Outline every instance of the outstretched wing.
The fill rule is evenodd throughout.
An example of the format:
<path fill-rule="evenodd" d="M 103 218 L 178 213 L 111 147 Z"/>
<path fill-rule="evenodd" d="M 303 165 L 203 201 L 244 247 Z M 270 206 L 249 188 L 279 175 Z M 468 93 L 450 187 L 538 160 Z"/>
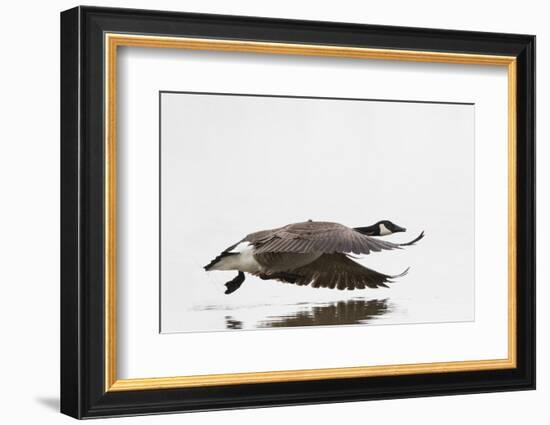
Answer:
<path fill-rule="evenodd" d="M 363 234 L 353 229 L 337 223 L 321 222 L 306 222 L 293 224 L 277 229 L 250 234 L 244 240 L 250 242 L 254 247 L 254 252 L 258 254 L 270 252 L 309 253 L 315 252 L 320 253 L 343 253 L 366 254 L 383 250 L 399 249 L 401 245 L 377 239 Z"/>
<path fill-rule="evenodd" d="M 357 289 L 384 287 L 388 287 L 385 283 L 392 283 L 392 279 L 398 278 L 403 276 L 408 273 L 408 268 L 401 274 L 393 276 L 384 274 L 365 267 L 349 258 L 343 254 L 323 254 L 316 260 L 305 266 L 293 270 L 287 273 L 275 274 L 273 278 L 280 281 L 300 285 L 309 285 L 315 288 L 346 289 L 350 290 Z"/>

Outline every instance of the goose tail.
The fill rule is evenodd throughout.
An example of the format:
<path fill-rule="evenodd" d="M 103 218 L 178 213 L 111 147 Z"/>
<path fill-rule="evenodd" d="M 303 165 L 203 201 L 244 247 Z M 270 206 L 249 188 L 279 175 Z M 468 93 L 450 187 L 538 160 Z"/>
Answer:
<path fill-rule="evenodd" d="M 209 271 L 219 269 L 219 268 L 215 266 L 220 266 L 220 262 L 224 259 L 229 256 L 238 255 L 238 253 L 224 251 L 219 255 L 213 259 L 210 263 L 203 267 L 205 271 Z"/>

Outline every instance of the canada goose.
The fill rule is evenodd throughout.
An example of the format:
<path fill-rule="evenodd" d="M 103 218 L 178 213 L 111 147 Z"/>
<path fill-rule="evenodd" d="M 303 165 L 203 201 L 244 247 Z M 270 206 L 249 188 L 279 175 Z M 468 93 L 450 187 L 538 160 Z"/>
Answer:
<path fill-rule="evenodd" d="M 310 285 L 316 288 L 359 289 L 385 287 L 391 280 L 406 275 L 408 269 L 398 275 L 392 276 L 380 273 L 361 265 L 349 258 L 351 254 L 366 255 L 372 252 L 396 249 L 413 244 L 423 238 L 424 232 L 410 242 L 398 244 L 376 239 L 371 236 L 383 236 L 407 230 L 385 219 L 367 227 L 350 228 L 341 224 L 329 222 L 319 222 L 310 220 L 306 222 L 290 224 L 279 228 L 260 231 L 247 235 L 244 239 L 229 247 L 203 268 L 207 271 L 216 270 L 238 270 L 238 275 L 226 284 L 226 295 L 235 292 L 244 282 L 246 272 L 265 280 L 273 280 L 300 285 Z"/>

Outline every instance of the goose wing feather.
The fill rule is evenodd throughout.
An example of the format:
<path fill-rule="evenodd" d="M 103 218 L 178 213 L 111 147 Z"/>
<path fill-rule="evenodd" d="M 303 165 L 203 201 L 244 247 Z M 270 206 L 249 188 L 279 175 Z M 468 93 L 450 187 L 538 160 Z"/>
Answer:
<path fill-rule="evenodd" d="M 383 250 L 399 249 L 400 245 L 364 235 L 353 229 L 337 223 L 323 222 L 306 222 L 292 224 L 276 229 L 262 231 L 250 234 L 244 240 L 252 244 L 256 254 L 271 252 L 308 253 L 314 252 L 327 253 L 343 253 L 366 254 Z"/>
<path fill-rule="evenodd" d="M 288 274 L 275 275 L 274 279 L 287 283 L 291 283 L 302 286 L 307 285 L 316 288 L 326 288 L 343 290 L 345 289 L 349 290 L 370 288 L 387 287 L 387 283 L 392 283 L 392 280 L 403 276 L 409 272 L 407 268 L 403 273 L 393 276 L 381 273 L 363 266 L 343 254 L 324 254 L 316 260 L 304 266 L 293 270 Z"/>

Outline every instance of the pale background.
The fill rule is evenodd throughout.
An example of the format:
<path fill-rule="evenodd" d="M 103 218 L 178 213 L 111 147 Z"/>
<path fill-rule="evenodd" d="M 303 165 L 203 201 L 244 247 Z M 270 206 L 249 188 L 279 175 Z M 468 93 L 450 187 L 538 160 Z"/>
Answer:
<path fill-rule="evenodd" d="M 474 319 L 474 105 L 276 97 L 232 96 L 205 94 L 161 93 L 161 331 L 167 332 L 227 330 L 226 322 L 251 329 L 267 326 L 283 318 L 334 302 L 360 298 L 385 302 L 389 311 L 370 320 L 372 324 L 466 321 Z M 311 219 L 319 221 L 335 221 L 354 227 L 368 225 L 387 218 L 407 228 L 408 232 L 383 238 L 394 242 L 411 240 L 424 229 L 427 236 L 416 246 L 400 251 L 376 253 L 364 257 L 360 262 L 380 272 L 396 275 L 411 265 L 410 274 L 399 279 L 387 289 L 344 291 L 303 287 L 262 280 L 249 274 L 239 290 L 228 297 L 223 284 L 236 275 L 235 271 L 206 273 L 202 267 L 224 249 L 254 231 Z"/>
<path fill-rule="evenodd" d="M 73 419 L 58 414 L 59 305 L 58 294 L 59 270 L 59 214 L 58 95 L 59 89 L 58 12 L 77 3 L 59 0 L 50 2 L 8 3 L 4 9 L 4 22 L 0 30 L 5 39 L 4 54 L 10 65 L 1 69 L 0 86 L 3 93 L 2 104 L 3 119 L 0 174 L 6 207 L 2 209 L 2 281 L 7 291 L 0 314 L 5 348 L 1 353 L 0 371 L 3 381 L 0 391 L 3 401 L 2 420 L 8 423 L 75 423 Z M 101 423 L 154 424 L 211 424 L 223 422 L 229 424 L 283 423 L 314 420 L 318 423 L 329 424 L 340 421 L 345 417 L 357 417 L 380 423 L 440 424 L 443 420 L 448 424 L 488 422 L 501 424 L 544 423 L 547 417 L 546 403 L 550 395 L 550 369 L 545 359 L 550 357 L 549 312 L 544 306 L 550 302 L 550 292 L 545 284 L 550 278 L 550 269 L 544 259 L 550 255 L 550 227 L 547 220 L 538 220 L 538 265 L 538 353 L 541 360 L 538 369 L 538 391 L 532 392 L 479 394 L 475 395 L 247 410 L 102 420 Z M 164 9 L 268 16 L 472 30 L 536 33 L 538 37 L 538 75 L 550 75 L 550 29 L 547 24 L 548 11 L 543 2 L 525 0 L 519 8 L 516 1 L 465 1 L 453 4 L 421 0 L 413 3 L 405 1 L 363 3 L 347 0 L 336 2 L 301 2 L 282 0 L 275 2 L 203 0 L 174 1 L 158 0 L 154 5 L 149 1 L 98 1 L 97 5 Z M 538 217 L 550 215 L 550 168 L 538 167 Z M 543 117 L 550 115 L 548 79 L 540 78 L 538 82 L 538 116 Z M 543 165 L 550 160 L 550 148 L 547 143 L 539 143 L 538 162 Z M 538 128 L 538 140 L 547 140 L 550 135 L 548 122 L 542 119 Z M 32 103 L 20 90 L 35 94 Z M 34 125 L 29 125 L 29 115 L 34 119 Z"/>

